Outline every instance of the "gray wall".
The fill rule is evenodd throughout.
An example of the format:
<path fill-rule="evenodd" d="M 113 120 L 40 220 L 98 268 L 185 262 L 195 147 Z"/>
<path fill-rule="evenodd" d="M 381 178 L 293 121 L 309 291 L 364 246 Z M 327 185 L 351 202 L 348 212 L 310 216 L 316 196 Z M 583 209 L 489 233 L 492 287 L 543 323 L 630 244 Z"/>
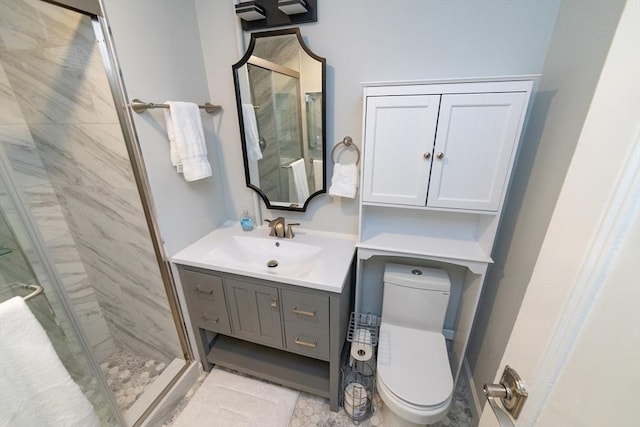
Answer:
<path fill-rule="evenodd" d="M 597 1 L 565 1 L 561 4 L 538 90 L 521 149 L 493 256 L 495 264 L 491 266 L 485 284 L 484 292 L 467 354 L 478 394 L 482 396 L 482 384 L 493 381 L 497 371 L 504 368 L 499 365 L 533 270 L 552 214 L 588 110 L 598 79 L 624 4 L 622 0 L 605 2 Z M 606 150 L 606 141 L 603 141 L 603 154 Z"/>
<path fill-rule="evenodd" d="M 207 79 L 205 74 L 195 9 L 192 1 L 158 0 L 105 0 L 105 8 L 112 32 L 129 99 L 138 98 L 147 102 L 161 103 L 167 100 L 220 103 L 215 90 L 210 94 Z M 229 214 L 226 208 L 224 182 L 225 178 L 219 158 L 219 147 L 221 143 L 217 127 L 228 111 L 218 115 L 209 115 L 203 112 L 202 117 L 209 158 L 213 171 L 212 177 L 188 183 L 175 170 L 171 164 L 163 110 L 150 110 L 143 114 L 134 114 L 135 125 L 137 130 L 156 210 L 156 215 L 167 254 L 172 255 L 227 220 Z M 213 89 L 218 85 L 213 81 Z"/>
<path fill-rule="evenodd" d="M 362 90 L 360 83 L 365 81 L 487 76 L 539 73 L 542 68 L 559 1 L 531 2 L 475 1 L 440 2 L 414 1 L 348 1 L 324 0 L 319 2 L 318 22 L 301 26 L 301 32 L 311 50 L 327 59 L 327 139 L 328 151 L 346 135 L 351 135 L 357 145 L 361 145 L 362 123 Z M 252 191 L 245 186 L 231 65 L 240 59 L 245 43 L 239 31 L 232 0 L 195 0 L 204 58 L 211 98 L 226 108 L 218 127 L 223 153 L 225 180 L 228 184 L 231 218 L 237 218 L 242 210 L 253 206 Z M 323 195 L 311 201 L 307 214 L 285 213 L 285 217 L 310 228 L 357 233 L 358 200 L 336 199 Z M 265 218 L 280 215 L 283 211 L 266 211 Z M 330 161 L 327 170 L 332 173 Z"/>

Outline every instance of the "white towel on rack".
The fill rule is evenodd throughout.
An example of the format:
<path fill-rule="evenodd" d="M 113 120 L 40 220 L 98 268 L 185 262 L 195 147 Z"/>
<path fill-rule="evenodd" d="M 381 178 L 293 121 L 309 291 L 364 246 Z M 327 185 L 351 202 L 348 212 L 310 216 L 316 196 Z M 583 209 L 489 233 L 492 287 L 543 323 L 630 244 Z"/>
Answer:
<path fill-rule="evenodd" d="M 176 166 L 178 173 L 182 173 L 186 181 L 193 181 L 208 177 L 212 175 L 211 167 L 207 158 L 207 151 L 199 108 L 197 104 L 185 102 L 166 101 L 170 108 L 165 111 L 165 117 L 170 145 L 170 150 L 172 165 Z"/>
<path fill-rule="evenodd" d="M 100 423 L 91 405 L 60 361 L 46 333 L 29 309 L 21 297 L 15 297 L 0 304 L 0 390 L 0 426 L 40 426 L 99 427 Z"/>
<path fill-rule="evenodd" d="M 182 166 L 180 158 L 178 151 L 177 143 L 175 134 L 174 129 L 173 121 L 170 109 L 164 109 L 164 113 L 166 125 L 167 133 L 169 141 L 170 147 L 170 157 L 172 165 L 175 167 L 178 173 L 182 173 Z"/>
<path fill-rule="evenodd" d="M 313 167 L 314 179 L 314 183 L 315 189 L 316 191 L 320 190 L 323 186 L 323 161 L 314 159 L 312 163 Z"/>
<path fill-rule="evenodd" d="M 252 160 L 256 161 L 262 159 L 263 155 L 259 143 L 259 135 L 255 111 L 253 104 L 242 104 L 242 109 L 243 119 L 245 138 L 248 160 Z"/>
<path fill-rule="evenodd" d="M 357 164 L 353 163 L 349 164 L 345 164 L 335 163 L 334 168 L 329 195 L 336 197 L 354 198 L 357 192 L 358 180 L 358 173 Z"/>
<path fill-rule="evenodd" d="M 300 158 L 289 165 L 291 167 L 293 175 L 293 183 L 295 190 L 298 204 L 303 204 L 309 196 L 309 190 L 306 171 L 304 158 Z"/>

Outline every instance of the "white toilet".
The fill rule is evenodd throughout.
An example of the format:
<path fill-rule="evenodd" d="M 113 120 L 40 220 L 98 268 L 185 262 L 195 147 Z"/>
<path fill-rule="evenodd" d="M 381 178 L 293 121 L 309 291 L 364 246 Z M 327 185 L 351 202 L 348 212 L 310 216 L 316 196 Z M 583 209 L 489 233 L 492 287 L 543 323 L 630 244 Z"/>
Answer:
<path fill-rule="evenodd" d="M 453 380 L 444 337 L 442 331 L 449 298 L 451 283 L 446 270 L 389 263 L 384 266 L 384 295 L 378 347 L 377 374 L 377 389 L 387 408 L 400 418 L 402 422 L 388 422 L 388 415 L 384 413 L 385 425 L 423 425 L 437 422 L 446 415 L 453 393 Z"/>

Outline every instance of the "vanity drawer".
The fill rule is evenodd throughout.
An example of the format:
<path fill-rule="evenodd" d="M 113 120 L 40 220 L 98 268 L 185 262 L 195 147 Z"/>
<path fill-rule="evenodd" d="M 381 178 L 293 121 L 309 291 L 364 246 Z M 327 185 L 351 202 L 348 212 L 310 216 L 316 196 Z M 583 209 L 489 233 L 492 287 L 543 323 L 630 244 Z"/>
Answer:
<path fill-rule="evenodd" d="M 329 327 L 329 298 L 325 296 L 288 290 L 281 290 L 284 319 L 287 322 L 293 322 L 306 325 L 325 329 Z"/>
<path fill-rule="evenodd" d="M 206 300 L 211 301 L 225 305 L 223 286 L 221 277 L 189 270 L 183 270 L 182 280 L 185 287 L 186 296 L 190 300 Z"/>
<path fill-rule="evenodd" d="M 229 335 L 231 334 L 230 322 L 227 310 L 225 304 L 220 304 L 214 303 L 204 300 L 192 300 L 190 307 L 190 314 L 192 317 L 192 321 L 197 327 L 211 331 Z"/>
<path fill-rule="evenodd" d="M 227 310 L 222 280 L 219 276 L 202 273 L 185 269 L 182 272 L 182 281 L 184 286 L 191 317 L 193 322 L 197 327 L 220 333 L 231 334 L 230 322 Z"/>
<path fill-rule="evenodd" d="M 327 327 L 322 329 L 297 323 L 285 322 L 285 333 L 286 349 L 293 352 L 325 360 L 329 360 L 329 332 Z"/>

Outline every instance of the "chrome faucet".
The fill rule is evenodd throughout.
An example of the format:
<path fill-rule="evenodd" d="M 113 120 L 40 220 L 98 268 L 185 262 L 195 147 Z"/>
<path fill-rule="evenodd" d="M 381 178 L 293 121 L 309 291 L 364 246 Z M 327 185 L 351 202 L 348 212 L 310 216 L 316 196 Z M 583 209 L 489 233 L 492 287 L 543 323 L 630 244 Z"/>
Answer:
<path fill-rule="evenodd" d="M 285 217 L 278 217 L 272 220 L 265 219 L 265 222 L 268 222 L 271 230 L 269 235 L 280 238 L 285 238 Z"/>
<path fill-rule="evenodd" d="M 295 233 L 293 231 L 292 226 L 297 226 L 301 224 L 297 223 L 291 223 L 286 226 L 284 217 L 278 217 L 272 220 L 265 219 L 265 222 L 268 222 L 271 230 L 269 235 L 274 237 L 292 239 L 295 237 Z"/>

